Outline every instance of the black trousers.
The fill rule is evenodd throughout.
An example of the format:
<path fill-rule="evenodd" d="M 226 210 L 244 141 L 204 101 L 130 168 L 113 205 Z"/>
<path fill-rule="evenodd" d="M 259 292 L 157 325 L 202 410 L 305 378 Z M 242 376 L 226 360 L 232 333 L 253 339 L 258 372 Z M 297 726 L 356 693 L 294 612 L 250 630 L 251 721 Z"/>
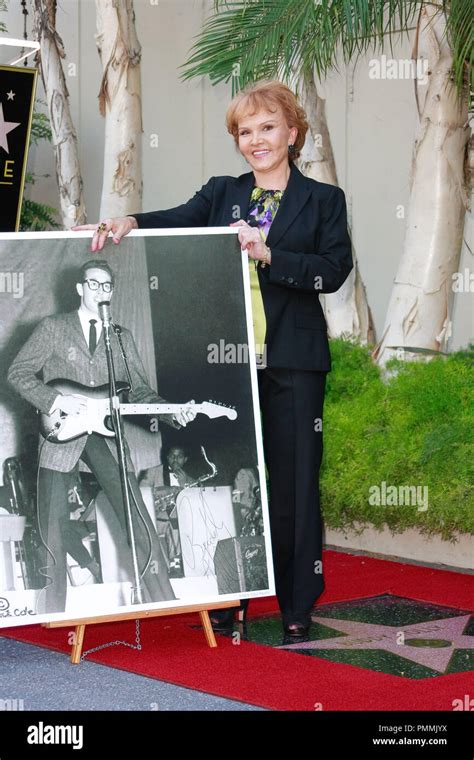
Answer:
<path fill-rule="evenodd" d="M 319 494 L 319 470 L 323 453 L 322 423 L 326 372 L 273 368 L 257 370 L 262 421 L 265 462 L 269 477 L 269 512 L 277 597 L 284 623 L 308 620 L 309 611 L 324 589 L 322 566 L 322 527 Z"/>
<path fill-rule="evenodd" d="M 83 544 L 83 539 L 89 535 L 89 531 L 86 525 L 81 520 L 72 520 L 67 516 L 61 520 L 61 533 L 63 546 L 66 552 L 78 563 L 81 568 L 85 568 L 90 564 L 93 559 Z"/>
<path fill-rule="evenodd" d="M 46 578 L 45 587 L 39 597 L 38 609 L 39 613 L 65 612 L 67 585 L 66 549 L 64 545 L 61 524 L 70 513 L 68 499 L 72 485 L 74 472 L 66 473 L 40 467 L 38 490 L 38 516 L 43 542 L 47 545 L 43 549 L 43 573 Z M 130 485 L 148 529 L 146 530 L 132 499 L 132 512 L 139 568 L 142 573 L 149 555 L 151 538 L 151 561 L 143 578 L 144 602 L 171 600 L 175 598 L 168 576 L 167 566 L 156 531 L 147 511 L 134 472 L 128 472 Z M 103 438 L 96 434 L 90 434 L 81 457 L 93 473 L 106 496 L 110 507 L 114 512 L 126 541 L 128 536 L 118 465 Z"/>

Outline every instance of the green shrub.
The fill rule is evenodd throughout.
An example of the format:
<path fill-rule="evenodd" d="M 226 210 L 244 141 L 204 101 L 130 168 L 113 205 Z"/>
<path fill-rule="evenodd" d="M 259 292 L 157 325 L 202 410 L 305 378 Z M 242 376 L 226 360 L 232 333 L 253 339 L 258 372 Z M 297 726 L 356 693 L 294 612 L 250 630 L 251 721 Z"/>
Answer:
<path fill-rule="evenodd" d="M 328 376 L 324 415 L 324 449 L 321 473 L 321 497 L 326 526 L 333 528 L 354 527 L 354 523 L 370 523 L 381 530 L 386 525 L 395 533 L 414 526 L 426 534 L 438 534 L 448 540 L 455 532 L 474 533 L 473 443 L 474 418 L 474 345 L 445 357 L 437 357 L 427 363 L 392 361 L 389 366 L 396 371 L 389 379 L 383 379 L 381 371 L 371 360 L 370 347 L 335 339 L 331 344 L 333 370 Z M 428 509 L 424 511 L 415 505 L 375 505 L 369 503 L 370 488 L 384 482 L 389 486 L 428 486 Z"/>

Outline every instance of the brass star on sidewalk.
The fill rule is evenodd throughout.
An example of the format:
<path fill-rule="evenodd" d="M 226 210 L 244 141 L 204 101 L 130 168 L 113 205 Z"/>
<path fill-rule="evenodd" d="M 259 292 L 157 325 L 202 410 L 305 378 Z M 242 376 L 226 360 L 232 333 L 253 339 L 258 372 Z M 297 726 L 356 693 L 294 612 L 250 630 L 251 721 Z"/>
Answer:
<path fill-rule="evenodd" d="M 20 123 L 8 122 L 5 121 L 3 111 L 3 106 L 0 102 L 0 145 L 8 154 L 9 152 L 7 138 L 7 134 L 12 131 L 20 125 Z"/>
<path fill-rule="evenodd" d="M 470 619 L 471 615 L 460 616 L 407 625 L 390 626 L 364 623 L 325 617 L 312 617 L 313 621 L 339 631 L 342 636 L 328 639 L 321 639 L 286 645 L 278 648 L 304 650 L 383 650 L 425 666 L 441 673 L 445 672 L 451 658 L 456 649 L 474 649 L 474 636 L 463 634 Z"/>

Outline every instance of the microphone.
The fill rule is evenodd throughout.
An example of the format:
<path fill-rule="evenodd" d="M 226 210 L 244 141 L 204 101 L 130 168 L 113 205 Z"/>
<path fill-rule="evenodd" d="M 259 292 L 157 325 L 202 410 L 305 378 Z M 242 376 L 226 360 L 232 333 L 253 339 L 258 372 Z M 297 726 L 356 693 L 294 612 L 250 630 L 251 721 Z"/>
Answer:
<path fill-rule="evenodd" d="M 99 314 L 105 328 L 110 328 L 111 322 L 110 301 L 100 301 L 98 305 Z"/>

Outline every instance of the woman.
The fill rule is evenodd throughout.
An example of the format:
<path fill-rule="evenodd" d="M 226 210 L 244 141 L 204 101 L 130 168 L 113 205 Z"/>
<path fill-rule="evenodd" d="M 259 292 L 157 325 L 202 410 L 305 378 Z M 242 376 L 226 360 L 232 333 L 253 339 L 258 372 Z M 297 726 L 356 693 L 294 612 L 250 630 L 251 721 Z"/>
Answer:
<path fill-rule="evenodd" d="M 252 294 L 252 308 L 259 370 L 258 377 L 265 459 L 269 477 L 270 520 L 277 595 L 286 636 L 298 639 L 308 635 L 311 609 L 324 588 L 322 568 L 322 532 L 319 501 L 319 469 L 322 456 L 322 421 L 326 374 L 331 368 L 326 322 L 318 294 L 338 291 L 353 267 L 347 226 L 345 197 L 342 189 L 304 177 L 294 164 L 304 144 L 308 126 L 304 112 L 291 90 L 279 81 L 262 80 L 240 92 L 229 104 L 226 117 L 228 130 L 252 171 L 236 178 L 228 176 L 213 177 L 186 203 L 172 209 L 103 220 L 100 225 L 84 225 L 73 229 L 95 229 L 91 251 L 102 250 L 110 231 L 116 244 L 132 229 L 236 225 L 241 248 L 248 251 Z"/>

